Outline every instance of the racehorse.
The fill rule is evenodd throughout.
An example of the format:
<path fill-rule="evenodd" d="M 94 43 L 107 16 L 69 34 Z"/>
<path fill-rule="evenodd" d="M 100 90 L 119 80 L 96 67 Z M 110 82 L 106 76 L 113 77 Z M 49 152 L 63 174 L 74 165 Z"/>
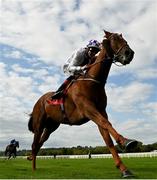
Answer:
<path fill-rule="evenodd" d="M 134 52 L 129 46 L 127 42 L 123 37 L 122 34 L 114 33 L 109 32 L 104 30 L 104 37 L 102 43 L 102 47 L 94 62 L 88 66 L 85 75 L 80 75 L 72 84 L 67 90 L 66 95 L 64 98 L 64 114 L 62 111 L 60 105 L 50 105 L 47 100 L 52 96 L 52 92 L 48 92 L 41 97 L 39 99 L 34 106 L 33 111 L 30 115 L 28 126 L 29 130 L 34 133 L 34 139 L 32 145 L 32 153 L 27 159 L 32 161 L 32 169 L 35 170 L 36 168 L 36 157 L 39 150 L 45 141 L 49 138 L 50 134 L 58 128 L 60 124 L 76 125 L 80 125 L 85 123 L 90 120 L 94 121 L 97 125 L 99 130 L 111 153 L 115 162 L 116 167 L 120 169 L 123 177 L 128 177 L 133 175 L 127 168 L 124 164 L 119 156 L 111 138 L 111 136 L 115 139 L 117 143 L 126 148 L 137 145 L 137 141 L 131 140 L 124 137 L 117 132 L 112 126 L 108 119 L 108 116 L 106 112 L 107 101 L 107 97 L 105 91 L 105 86 L 106 82 L 111 66 L 113 62 L 119 62 L 123 65 L 129 64 L 132 60 L 134 56 Z"/>
<path fill-rule="evenodd" d="M 8 156 L 8 159 L 12 158 L 10 157 L 13 156 L 13 158 L 16 158 L 17 154 L 17 152 L 16 148 L 19 148 L 19 142 L 17 141 L 16 140 L 15 144 L 9 144 L 6 148 L 5 152 L 5 156 Z"/>

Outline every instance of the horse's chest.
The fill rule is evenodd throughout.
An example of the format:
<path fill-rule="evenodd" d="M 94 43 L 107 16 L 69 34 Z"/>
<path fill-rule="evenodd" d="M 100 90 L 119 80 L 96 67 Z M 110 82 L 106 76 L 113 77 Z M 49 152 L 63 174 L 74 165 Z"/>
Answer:
<path fill-rule="evenodd" d="M 104 93 L 101 92 L 99 93 L 98 94 L 95 99 L 95 101 L 94 101 L 96 106 L 98 110 L 105 109 L 107 105 L 107 98 L 106 93 L 102 92 Z"/>

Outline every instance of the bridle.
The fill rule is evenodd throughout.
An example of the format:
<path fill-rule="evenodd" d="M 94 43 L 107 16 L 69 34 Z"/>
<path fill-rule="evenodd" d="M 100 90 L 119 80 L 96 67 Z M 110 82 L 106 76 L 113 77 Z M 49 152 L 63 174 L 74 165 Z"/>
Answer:
<path fill-rule="evenodd" d="M 128 46 L 128 44 L 126 43 L 120 47 L 114 55 L 113 60 L 112 62 L 117 66 L 121 67 L 125 65 L 121 64 L 117 64 L 117 62 L 121 63 L 118 61 L 116 61 L 117 57 L 122 50 L 124 48 Z"/>
<path fill-rule="evenodd" d="M 113 58 L 109 57 L 107 59 L 111 59 L 112 59 L 112 63 L 113 63 L 117 66 L 121 67 L 125 65 L 121 64 L 117 64 L 118 60 L 117 62 L 116 59 L 119 54 L 123 49 L 124 48 L 128 46 L 127 42 L 124 43 L 126 44 L 123 44 L 115 53 L 114 51 L 114 55 Z M 105 60 L 106 60 L 106 58 L 100 61 L 98 61 L 92 64 L 88 65 L 88 68 L 92 68 L 90 67 L 97 65 L 95 64 L 101 63 Z M 115 34 L 111 34 L 108 38 L 107 40 L 111 40 L 109 39 Z"/>
<path fill-rule="evenodd" d="M 116 60 L 119 54 L 119 53 L 124 49 L 122 48 L 129 47 L 126 41 L 125 42 L 115 53 L 114 51 L 113 63 L 116 65 L 122 67 L 120 66 L 125 66 L 123 64 L 119 65 L 117 64 L 118 60 L 117 62 Z M 112 34 L 106 39 L 110 40 L 112 37 L 113 36 L 116 34 Z M 120 62 L 119 61 L 119 63 L 120 63 Z"/>

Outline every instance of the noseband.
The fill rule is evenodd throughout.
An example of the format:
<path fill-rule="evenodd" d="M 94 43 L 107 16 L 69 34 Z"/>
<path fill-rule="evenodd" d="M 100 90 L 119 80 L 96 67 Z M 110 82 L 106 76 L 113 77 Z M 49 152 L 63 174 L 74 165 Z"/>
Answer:
<path fill-rule="evenodd" d="M 129 45 L 126 43 L 120 47 L 114 55 L 116 56 L 119 55 L 119 54 L 123 48 L 127 47 Z"/>

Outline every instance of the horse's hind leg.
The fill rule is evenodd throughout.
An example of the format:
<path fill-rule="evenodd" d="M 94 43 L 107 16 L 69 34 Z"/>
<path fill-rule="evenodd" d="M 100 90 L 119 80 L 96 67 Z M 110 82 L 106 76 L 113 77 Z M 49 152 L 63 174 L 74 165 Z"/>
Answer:
<path fill-rule="evenodd" d="M 60 124 L 55 122 L 50 118 L 45 118 L 44 121 L 44 129 L 43 129 L 41 134 L 40 135 L 39 143 L 37 147 L 36 146 L 36 151 L 38 152 L 44 143 L 49 137 L 51 133 L 55 131 L 59 126 Z"/>
<path fill-rule="evenodd" d="M 103 138 L 111 153 L 115 162 L 116 167 L 120 169 L 121 172 L 123 177 L 125 176 L 125 178 L 127 177 L 131 177 L 134 175 L 128 170 L 127 169 L 125 165 L 124 165 L 122 161 L 117 152 L 112 140 L 108 131 L 109 130 L 104 129 L 99 126 L 98 127 L 100 132 Z"/>
<path fill-rule="evenodd" d="M 41 136 L 40 140 L 39 144 L 40 142 L 40 148 L 42 146 L 45 141 L 49 138 L 50 134 L 56 130 L 59 126 L 61 124 L 53 122 L 53 120 L 49 118 L 47 118 L 46 124 L 43 132 Z"/>
<path fill-rule="evenodd" d="M 49 138 L 50 134 L 58 128 L 60 124 L 56 123 L 55 123 L 49 118 L 46 119 L 45 117 L 44 121 L 45 119 L 44 124 L 45 122 L 44 126 L 44 130 L 43 128 L 37 129 L 39 130 L 35 132 L 34 136 L 34 140 L 32 146 L 32 150 L 33 170 L 37 169 L 36 168 L 36 158 L 37 154 L 39 151 L 44 142 Z"/>
<path fill-rule="evenodd" d="M 36 157 L 40 147 L 39 148 L 39 143 L 41 135 L 43 131 L 43 129 L 41 128 L 34 131 L 34 139 L 32 145 L 32 169 L 35 170 L 36 168 Z"/>
<path fill-rule="evenodd" d="M 8 161 L 11 157 L 11 153 L 9 153 L 8 156 Z"/>

